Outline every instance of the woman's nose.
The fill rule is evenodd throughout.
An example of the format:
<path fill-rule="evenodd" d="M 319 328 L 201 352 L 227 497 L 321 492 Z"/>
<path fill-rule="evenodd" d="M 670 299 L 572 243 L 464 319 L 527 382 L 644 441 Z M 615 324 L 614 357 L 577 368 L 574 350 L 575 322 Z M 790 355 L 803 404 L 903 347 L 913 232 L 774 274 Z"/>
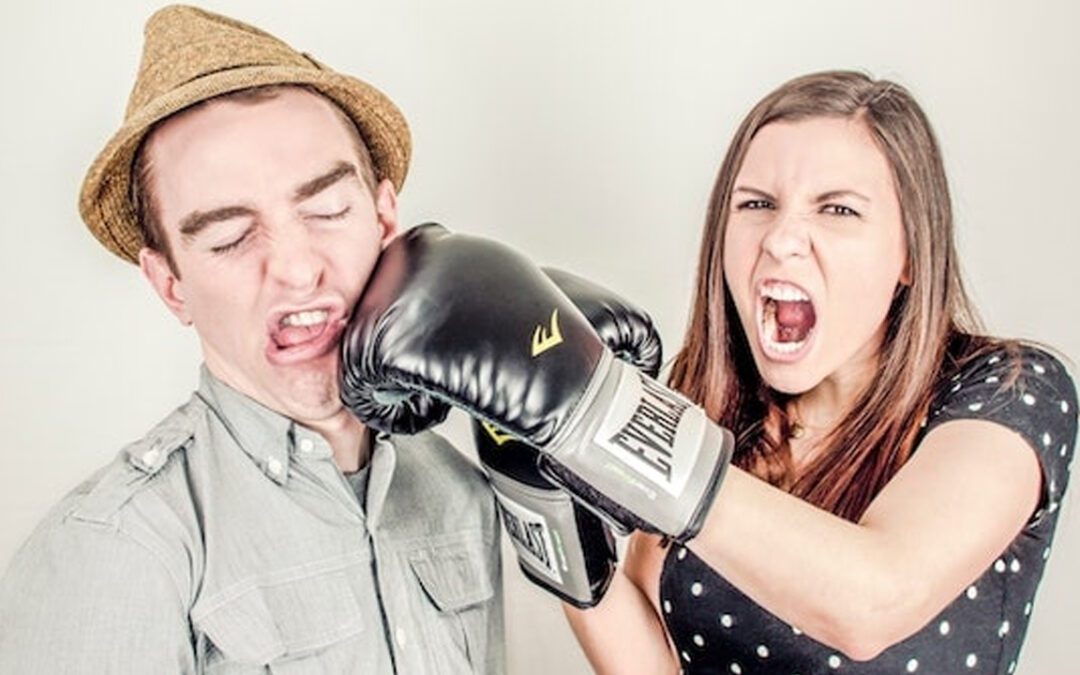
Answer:
<path fill-rule="evenodd" d="M 810 223 L 805 214 L 785 210 L 779 212 L 771 224 L 768 232 L 765 236 L 762 245 L 765 251 L 771 256 L 778 260 L 809 255 L 811 249 L 810 234 Z"/>

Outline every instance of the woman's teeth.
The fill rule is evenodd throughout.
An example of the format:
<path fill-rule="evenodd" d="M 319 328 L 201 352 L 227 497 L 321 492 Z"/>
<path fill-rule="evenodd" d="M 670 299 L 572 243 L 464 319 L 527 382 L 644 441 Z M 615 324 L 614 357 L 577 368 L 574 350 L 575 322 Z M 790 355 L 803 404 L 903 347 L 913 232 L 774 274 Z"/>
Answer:
<path fill-rule="evenodd" d="M 761 294 L 764 298 L 779 301 L 794 302 L 798 301 L 805 302 L 810 302 L 809 296 L 799 288 L 786 284 L 774 283 L 765 285 L 761 288 Z"/>

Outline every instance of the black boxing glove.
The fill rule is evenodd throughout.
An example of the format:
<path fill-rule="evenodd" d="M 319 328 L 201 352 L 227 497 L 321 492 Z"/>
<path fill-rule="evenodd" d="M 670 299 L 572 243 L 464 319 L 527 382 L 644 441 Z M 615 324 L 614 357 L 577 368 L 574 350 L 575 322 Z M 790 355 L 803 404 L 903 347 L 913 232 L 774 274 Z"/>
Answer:
<path fill-rule="evenodd" d="M 574 500 L 540 471 L 538 450 L 499 431 L 490 423 L 473 419 L 473 430 L 480 461 L 487 470 L 499 505 L 504 526 L 515 548 L 520 568 L 528 579 L 578 608 L 593 607 L 602 599 L 615 573 L 617 558 L 614 539 L 600 518 Z M 543 270 L 584 314 L 599 336 L 616 355 L 652 376 L 656 375 L 661 364 L 662 350 L 660 337 L 647 314 L 601 287 L 581 278 L 559 270 Z"/>
<path fill-rule="evenodd" d="M 456 405 L 543 452 L 545 473 L 622 530 L 640 528 L 684 541 L 697 533 L 732 455 L 732 434 L 710 422 L 699 407 L 614 357 L 572 302 L 530 261 L 506 246 L 479 238 L 453 234 L 431 223 L 402 234 L 385 248 L 342 338 L 341 399 L 362 420 L 377 429 L 393 432 L 410 431 L 395 425 L 400 408 L 428 400 L 427 419 L 442 419 L 449 405 Z"/>

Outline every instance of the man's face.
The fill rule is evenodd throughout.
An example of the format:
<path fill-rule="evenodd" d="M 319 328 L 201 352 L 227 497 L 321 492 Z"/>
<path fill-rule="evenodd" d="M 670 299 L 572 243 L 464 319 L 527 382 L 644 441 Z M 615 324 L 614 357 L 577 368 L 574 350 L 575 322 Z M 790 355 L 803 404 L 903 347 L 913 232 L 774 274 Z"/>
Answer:
<path fill-rule="evenodd" d="M 327 100 L 301 89 L 286 88 L 273 98 L 257 102 L 214 101 L 169 121 L 158 129 L 147 146 L 156 214 L 173 253 L 176 274 L 161 253 L 145 248 L 140 254 L 140 268 L 175 315 L 198 332 L 207 366 L 215 376 L 268 407 L 300 421 L 319 421 L 343 412 L 338 395 L 339 339 L 349 312 L 365 286 L 382 246 L 396 231 L 396 199 L 391 182 L 383 180 L 373 196 L 361 177 L 356 147 L 346 123 Z"/>

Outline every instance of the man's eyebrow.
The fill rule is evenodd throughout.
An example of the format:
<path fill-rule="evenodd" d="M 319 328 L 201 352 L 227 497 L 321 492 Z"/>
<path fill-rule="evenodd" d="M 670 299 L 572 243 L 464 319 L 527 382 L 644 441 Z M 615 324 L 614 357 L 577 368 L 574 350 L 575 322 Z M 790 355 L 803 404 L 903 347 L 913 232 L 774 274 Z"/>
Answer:
<path fill-rule="evenodd" d="M 357 177 L 357 171 L 353 164 L 340 160 L 331 170 L 300 185 L 295 191 L 293 197 L 294 203 L 302 201 L 322 191 L 341 180 L 350 176 Z"/>
<path fill-rule="evenodd" d="M 815 202 L 818 203 L 826 202 L 840 197 L 851 196 L 860 199 L 865 202 L 870 203 L 871 201 L 868 197 L 854 190 L 840 189 L 842 190 L 834 190 L 823 193 L 816 198 Z"/>
<path fill-rule="evenodd" d="M 179 226 L 180 233 L 187 240 L 192 239 L 208 226 L 214 223 L 229 220 L 234 218 L 254 215 L 254 210 L 246 206 L 234 205 L 206 211 L 194 211 L 182 219 Z M 344 178 L 357 175 L 355 166 L 345 161 L 340 161 L 331 170 L 300 185 L 294 192 L 293 201 L 300 202 L 318 193 Z"/>
<path fill-rule="evenodd" d="M 193 211 L 180 221 L 179 230 L 185 240 L 192 239 L 208 226 L 214 223 L 229 220 L 234 218 L 253 215 L 254 211 L 248 207 L 236 205 L 224 207 L 208 211 Z"/>

